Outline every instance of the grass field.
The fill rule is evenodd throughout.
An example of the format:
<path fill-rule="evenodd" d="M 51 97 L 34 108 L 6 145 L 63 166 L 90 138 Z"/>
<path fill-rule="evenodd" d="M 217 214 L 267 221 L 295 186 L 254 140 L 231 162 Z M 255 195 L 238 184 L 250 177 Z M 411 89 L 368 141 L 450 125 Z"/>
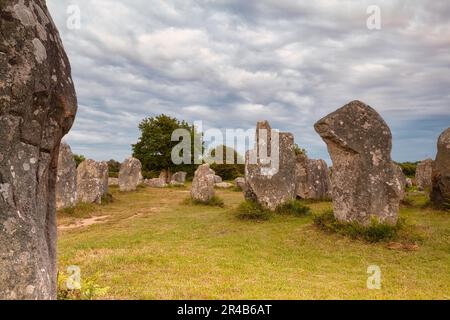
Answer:
<path fill-rule="evenodd" d="M 450 214 L 423 207 L 425 196 L 418 194 L 410 196 L 410 205 L 401 208 L 401 216 L 424 234 L 424 239 L 415 250 L 399 249 L 388 243 L 372 244 L 321 231 L 314 226 L 312 216 L 278 216 L 263 222 L 239 220 L 233 211 L 243 200 L 242 193 L 231 191 L 216 191 L 225 203 L 225 208 L 188 205 L 185 200 L 189 195 L 189 188 L 175 188 L 163 189 L 141 188 L 136 192 L 122 193 L 112 188 L 113 202 L 103 206 L 85 205 L 72 212 L 59 213 L 59 270 L 64 273 L 69 265 L 76 265 L 81 268 L 82 278 L 95 278 L 96 285 L 106 290 L 96 298 L 107 299 L 450 299 Z M 382 274 L 382 290 L 367 290 L 368 265 L 380 266 Z M 308 203 L 314 213 L 318 213 L 331 208 L 331 202 Z"/>

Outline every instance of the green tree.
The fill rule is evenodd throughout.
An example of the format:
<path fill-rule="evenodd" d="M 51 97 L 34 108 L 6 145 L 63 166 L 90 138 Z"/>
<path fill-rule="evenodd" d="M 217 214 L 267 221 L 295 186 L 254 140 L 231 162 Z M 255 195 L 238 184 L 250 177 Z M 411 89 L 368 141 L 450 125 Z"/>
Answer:
<path fill-rule="evenodd" d="M 175 118 L 162 114 L 158 116 L 144 119 L 139 125 L 141 135 L 138 142 L 132 146 L 133 156 L 141 161 L 143 169 L 143 173 L 144 177 L 148 178 L 157 176 L 163 170 L 168 170 L 169 172 L 182 171 L 186 171 L 191 176 L 195 170 L 194 159 L 195 152 L 194 147 L 194 136 L 195 128 L 184 121 L 180 121 Z M 178 129 L 185 129 L 189 131 L 191 135 L 191 164 L 174 165 L 171 158 L 172 150 L 180 141 L 171 141 L 173 132 Z M 200 145 L 201 149 L 204 146 Z"/>
<path fill-rule="evenodd" d="M 237 177 L 241 177 L 245 175 L 245 165 L 243 164 L 244 160 L 242 156 L 234 149 L 223 145 L 219 145 L 210 152 L 212 158 L 215 158 L 218 152 L 222 149 L 222 163 L 213 163 L 210 168 L 216 171 L 214 172 L 225 180 L 233 180 L 237 178 Z M 227 155 L 233 155 L 233 163 L 228 165 L 227 161 Z"/>
<path fill-rule="evenodd" d="M 405 176 L 412 178 L 415 177 L 416 169 L 419 162 L 405 162 L 401 163 L 397 163 L 401 168 Z"/>
<path fill-rule="evenodd" d="M 120 169 L 121 163 L 113 159 L 112 159 L 107 162 L 108 166 L 109 176 L 112 177 L 116 177 L 117 179 Z"/>
<path fill-rule="evenodd" d="M 76 167 L 78 168 L 78 167 L 82 162 L 86 160 L 85 156 L 76 154 L 73 155 L 73 156 L 76 163 Z"/>

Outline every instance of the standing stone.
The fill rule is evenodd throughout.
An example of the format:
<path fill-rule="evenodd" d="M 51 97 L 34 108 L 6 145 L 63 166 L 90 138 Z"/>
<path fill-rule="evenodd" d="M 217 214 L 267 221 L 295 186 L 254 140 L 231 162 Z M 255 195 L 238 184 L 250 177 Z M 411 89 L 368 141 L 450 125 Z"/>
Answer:
<path fill-rule="evenodd" d="M 432 203 L 438 207 L 446 209 L 450 209 L 450 127 L 441 134 L 438 140 L 438 150 L 435 162 L 434 161 L 433 174 L 431 198 Z"/>
<path fill-rule="evenodd" d="M 166 170 L 162 170 L 160 174 L 159 179 L 161 179 L 164 184 L 170 184 L 170 183 L 172 179 L 172 175 L 170 171 Z"/>
<path fill-rule="evenodd" d="M 56 188 L 56 205 L 57 209 L 60 209 L 73 207 L 76 205 L 77 177 L 77 172 L 76 163 L 70 147 L 67 143 L 62 142 L 60 146 L 58 162 L 58 166 Z"/>
<path fill-rule="evenodd" d="M 397 181 L 398 181 L 398 183 L 401 187 L 400 195 L 400 199 L 403 200 L 405 199 L 406 195 L 407 179 L 403 172 L 403 171 L 399 165 L 393 162 L 393 164 Z"/>
<path fill-rule="evenodd" d="M 203 165 L 199 166 L 194 175 L 194 178 L 192 184 L 191 195 L 192 199 L 198 201 L 202 202 L 206 202 L 210 200 L 214 197 L 215 193 L 214 189 L 215 183 L 215 175 L 214 171 L 210 167 L 208 163 Z"/>
<path fill-rule="evenodd" d="M 216 174 L 214 180 L 215 178 L 215 183 L 218 184 L 223 182 L 223 181 L 222 177 L 221 177 L 217 175 Z"/>
<path fill-rule="evenodd" d="M 239 177 L 235 179 L 235 183 L 236 187 L 244 191 L 246 190 L 246 182 L 245 178 L 241 177 Z"/>
<path fill-rule="evenodd" d="M 101 193 L 103 197 L 104 196 L 107 195 L 109 191 L 109 167 L 107 162 L 105 161 L 101 161 L 103 162 L 98 163 L 99 169 L 99 176 L 101 181 L 102 189 Z"/>
<path fill-rule="evenodd" d="M 408 177 L 406 179 L 406 187 L 411 188 L 413 185 L 412 179 Z"/>
<path fill-rule="evenodd" d="M 186 178 L 187 174 L 186 172 L 176 172 L 176 173 L 172 175 L 171 182 L 172 183 L 176 182 L 177 183 L 184 184 L 186 182 Z"/>
<path fill-rule="evenodd" d="M 107 188 L 105 194 L 105 180 L 104 165 L 93 160 L 89 159 L 84 161 L 78 166 L 77 171 L 77 201 L 84 203 L 94 203 L 101 204 L 103 196 L 107 193 Z"/>
<path fill-rule="evenodd" d="M 71 77 L 70 65 L 57 30 L 43 0 L 26 1 L 20 0 L 1 0 L 0 6 L 0 188 L 0 299 L 55 299 L 57 290 L 56 245 L 57 232 L 56 225 L 56 199 L 55 194 L 59 148 L 61 139 L 70 129 L 75 117 L 77 106 L 76 96 Z"/>
<path fill-rule="evenodd" d="M 109 177 L 108 182 L 108 186 L 118 186 L 119 184 L 119 179 L 117 178 L 113 178 Z"/>
<path fill-rule="evenodd" d="M 247 187 L 245 191 L 245 196 L 247 200 L 255 201 L 265 208 L 274 211 L 278 207 L 294 199 L 296 186 L 295 183 L 295 164 L 294 139 L 292 133 L 279 133 L 277 143 L 272 144 L 272 138 L 276 139 L 277 134 L 272 136 L 272 129 L 267 121 L 257 123 L 256 140 L 255 150 L 251 150 L 246 153 L 246 165 L 245 170 Z M 273 161 L 276 157 L 278 154 L 278 165 Z"/>
<path fill-rule="evenodd" d="M 308 159 L 306 155 L 298 155 L 296 165 L 296 196 L 302 199 L 326 200 L 331 198 L 331 185 L 330 174 L 327 163 L 323 160 L 318 160 Z"/>
<path fill-rule="evenodd" d="M 120 191 L 132 191 L 136 190 L 138 185 L 142 182 L 142 167 L 141 163 L 138 159 L 134 158 L 129 158 L 122 163 L 120 168 L 119 177 L 119 185 Z"/>
<path fill-rule="evenodd" d="M 353 222 L 368 226 L 374 217 L 381 223 L 393 225 L 397 224 L 400 198 L 402 188 L 397 178 L 391 157 L 392 137 L 389 127 L 377 112 L 369 106 L 359 101 L 354 101 L 322 119 L 315 124 L 315 129 L 326 143 L 333 163 L 332 186 L 332 197 L 335 217 L 342 222 Z"/>
<path fill-rule="evenodd" d="M 155 188 L 164 188 L 168 186 L 161 178 L 154 178 L 152 179 L 148 179 L 144 180 L 144 184 L 150 187 Z"/>
<path fill-rule="evenodd" d="M 432 184 L 433 164 L 433 160 L 431 159 L 426 159 L 418 164 L 416 170 L 416 176 L 415 176 L 417 188 L 422 191 L 426 189 L 431 189 Z"/>

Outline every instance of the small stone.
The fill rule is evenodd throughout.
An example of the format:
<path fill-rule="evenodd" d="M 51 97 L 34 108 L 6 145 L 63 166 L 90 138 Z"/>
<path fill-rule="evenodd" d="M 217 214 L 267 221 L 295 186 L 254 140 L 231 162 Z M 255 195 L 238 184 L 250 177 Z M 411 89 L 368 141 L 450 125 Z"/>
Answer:
<path fill-rule="evenodd" d="M 208 163 L 203 165 L 199 166 L 194 175 L 194 178 L 192 184 L 191 195 L 192 199 L 202 202 L 206 202 L 210 200 L 214 197 L 215 193 L 214 189 L 215 181 L 215 175 L 214 171 L 210 167 Z"/>
<path fill-rule="evenodd" d="M 416 180 L 416 184 L 419 190 L 422 191 L 431 188 L 432 184 L 433 161 L 432 159 L 426 159 L 421 162 L 417 165 L 415 178 Z"/>
<path fill-rule="evenodd" d="M 136 190 L 138 185 L 142 182 L 142 167 L 141 163 L 138 159 L 134 158 L 129 158 L 123 162 L 120 168 L 119 176 L 118 178 L 120 191 L 132 191 Z"/>
<path fill-rule="evenodd" d="M 74 156 L 69 145 L 63 142 L 62 142 L 60 146 L 58 161 L 58 168 L 56 188 L 56 203 L 57 209 L 60 209 L 73 207 L 76 205 L 77 185 L 77 172 L 76 163 L 74 159 Z"/>

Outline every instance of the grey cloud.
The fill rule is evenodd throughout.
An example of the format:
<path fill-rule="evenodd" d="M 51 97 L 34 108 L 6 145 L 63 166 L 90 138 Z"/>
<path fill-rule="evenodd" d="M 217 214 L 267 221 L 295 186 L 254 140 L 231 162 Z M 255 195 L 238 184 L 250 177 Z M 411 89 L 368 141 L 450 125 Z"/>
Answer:
<path fill-rule="evenodd" d="M 417 160 L 435 152 L 435 139 L 450 122 L 449 68 L 450 64 L 450 4 L 444 0 L 425 3 L 421 1 L 290 1 L 286 0 L 232 1 L 189 1 L 49 0 L 48 4 L 59 27 L 70 58 L 81 107 L 74 128 L 67 138 L 75 151 L 100 159 L 114 158 L 123 159 L 131 152 L 130 147 L 138 138 L 137 125 L 142 118 L 163 113 L 190 121 L 203 120 L 206 127 L 251 129 L 257 120 L 268 118 L 274 126 L 294 133 L 299 144 L 307 148 L 312 157 L 328 158 L 325 146 L 313 129 L 316 120 L 353 99 L 360 99 L 375 107 L 392 127 L 394 138 L 394 156 L 396 160 Z M 366 28 L 366 7 L 375 4 L 382 9 L 382 30 L 372 32 Z M 69 4 L 79 5 L 82 15 L 82 29 L 69 31 L 66 26 L 66 9 Z M 411 141 L 420 141 L 421 148 L 411 148 Z"/>

